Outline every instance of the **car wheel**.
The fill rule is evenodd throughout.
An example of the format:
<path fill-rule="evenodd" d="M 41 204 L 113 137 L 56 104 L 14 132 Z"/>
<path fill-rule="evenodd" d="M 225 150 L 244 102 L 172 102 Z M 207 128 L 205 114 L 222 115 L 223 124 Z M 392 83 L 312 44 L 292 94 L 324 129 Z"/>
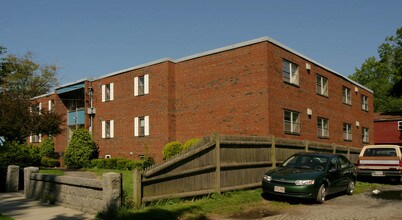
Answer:
<path fill-rule="evenodd" d="M 350 180 L 347 187 L 347 192 L 345 192 L 349 195 L 352 195 L 355 189 L 355 182 L 354 180 Z"/>
<path fill-rule="evenodd" d="M 325 202 L 326 192 L 326 186 L 323 184 L 322 184 L 319 189 L 317 195 L 316 201 L 319 203 L 323 204 Z"/>

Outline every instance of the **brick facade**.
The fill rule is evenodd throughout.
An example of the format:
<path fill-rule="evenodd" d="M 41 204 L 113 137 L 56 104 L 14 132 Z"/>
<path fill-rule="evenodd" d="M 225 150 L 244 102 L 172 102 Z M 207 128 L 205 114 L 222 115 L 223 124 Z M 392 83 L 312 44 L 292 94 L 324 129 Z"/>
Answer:
<path fill-rule="evenodd" d="M 269 38 L 261 38 L 175 60 L 165 59 L 109 74 L 92 80 L 85 80 L 61 86 L 52 97 L 56 100 L 59 96 L 72 97 L 71 93 L 81 94 L 73 89 L 82 82 L 81 95 L 84 100 L 85 122 L 84 127 L 92 130 L 94 139 L 99 146 L 101 156 L 123 157 L 137 159 L 140 155 L 151 154 L 158 160 L 162 159 L 162 148 L 168 142 L 176 140 L 183 141 L 191 138 L 207 136 L 215 132 L 225 134 L 266 136 L 270 135 L 359 147 L 367 143 L 373 143 L 373 95 L 371 91 L 301 54 Z M 284 110 L 298 113 L 299 132 L 291 134 L 285 133 Z M 284 60 L 298 66 L 298 84 L 284 82 L 283 70 Z M 329 135 L 323 138 L 317 136 L 317 118 L 326 119 Z M 317 74 L 327 80 L 327 95 L 317 94 Z M 56 137 L 56 150 L 62 151 L 67 144 L 68 131 Z M 135 89 L 148 80 L 149 94 L 136 95 Z M 350 89 L 351 104 L 343 104 L 343 88 Z M 61 106 L 56 105 L 56 111 L 67 112 L 69 108 L 67 102 L 59 100 Z M 344 140 L 344 123 L 351 125 L 350 140 Z M 105 88 L 112 92 L 113 100 L 103 101 Z M 362 110 L 362 96 L 368 98 L 368 110 Z M 97 113 L 90 115 L 87 110 L 92 104 Z M 145 135 L 135 136 L 142 124 L 141 133 L 145 131 Z M 363 142 L 363 128 L 368 132 Z M 137 80 L 145 76 L 145 81 Z M 39 102 L 46 97 L 38 97 Z M 91 89 L 92 96 L 88 94 Z"/>

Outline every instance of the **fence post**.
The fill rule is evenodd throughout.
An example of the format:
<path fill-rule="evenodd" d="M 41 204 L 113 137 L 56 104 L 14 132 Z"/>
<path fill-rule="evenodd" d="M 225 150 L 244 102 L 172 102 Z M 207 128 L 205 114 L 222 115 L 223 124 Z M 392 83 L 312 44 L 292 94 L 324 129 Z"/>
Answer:
<path fill-rule="evenodd" d="M 140 207 L 142 204 L 142 175 L 139 169 L 137 168 L 135 168 L 133 172 L 133 200 L 136 208 L 140 208 Z"/>
<path fill-rule="evenodd" d="M 276 145 L 275 147 L 276 143 L 276 139 L 275 136 L 272 136 L 271 139 L 271 156 L 272 168 L 276 168 Z"/>
<path fill-rule="evenodd" d="M 121 189 L 122 183 L 122 179 L 120 174 L 118 173 L 114 173 L 110 172 L 108 173 L 104 173 L 103 176 L 103 181 L 102 185 L 103 191 L 103 195 L 104 209 L 107 210 L 116 210 L 121 206 L 122 202 L 122 187 Z"/>
<path fill-rule="evenodd" d="M 309 150 L 309 141 L 308 140 L 304 140 L 305 150 L 305 152 L 308 152 Z"/>
<path fill-rule="evenodd" d="M 37 167 L 28 167 L 24 168 L 24 190 L 25 198 L 31 198 L 32 194 L 33 187 L 32 189 L 31 185 L 31 180 L 30 178 L 32 173 L 37 173 L 39 172 L 39 168 Z"/>
<path fill-rule="evenodd" d="M 9 165 L 7 171 L 6 184 L 6 188 L 7 192 L 16 192 L 18 191 L 19 181 L 19 166 L 15 165 Z"/>
<path fill-rule="evenodd" d="M 214 135 L 215 143 L 215 151 L 216 165 L 215 182 L 215 189 L 216 193 L 221 194 L 221 173 L 220 148 L 220 137 L 219 133 L 215 133 Z"/>

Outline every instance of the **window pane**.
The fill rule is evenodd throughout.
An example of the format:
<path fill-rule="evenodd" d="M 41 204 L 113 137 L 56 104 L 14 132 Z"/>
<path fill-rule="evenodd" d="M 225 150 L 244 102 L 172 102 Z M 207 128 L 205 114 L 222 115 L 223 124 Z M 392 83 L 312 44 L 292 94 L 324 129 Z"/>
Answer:
<path fill-rule="evenodd" d="M 283 61 L 283 80 L 286 82 L 290 83 L 290 63 L 288 61 L 284 60 Z"/>

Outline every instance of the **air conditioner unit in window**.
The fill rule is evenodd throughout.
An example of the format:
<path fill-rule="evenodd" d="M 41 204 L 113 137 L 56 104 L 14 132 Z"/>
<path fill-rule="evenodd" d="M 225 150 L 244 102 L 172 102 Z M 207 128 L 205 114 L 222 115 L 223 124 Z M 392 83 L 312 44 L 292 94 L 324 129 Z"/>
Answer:
<path fill-rule="evenodd" d="M 307 109 L 307 114 L 308 116 L 312 116 L 312 109 L 308 108 Z"/>
<path fill-rule="evenodd" d="M 105 155 L 105 159 L 107 159 L 112 158 L 110 154 L 106 154 L 108 155 Z"/>
<path fill-rule="evenodd" d="M 356 121 L 355 125 L 356 123 L 356 127 L 359 127 L 360 125 L 359 121 Z"/>
<path fill-rule="evenodd" d="M 359 88 L 355 86 L 355 92 L 358 93 L 359 89 Z"/>
<path fill-rule="evenodd" d="M 402 131 L 402 121 L 398 121 L 398 130 Z"/>

